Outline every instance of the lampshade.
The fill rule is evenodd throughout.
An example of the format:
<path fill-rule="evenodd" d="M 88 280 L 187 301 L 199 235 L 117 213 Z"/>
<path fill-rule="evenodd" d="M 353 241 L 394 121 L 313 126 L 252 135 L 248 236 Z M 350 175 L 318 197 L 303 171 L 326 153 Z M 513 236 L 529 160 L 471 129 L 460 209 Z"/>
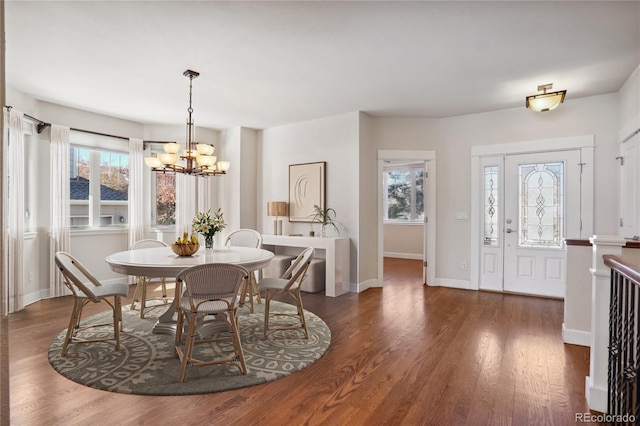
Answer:
<path fill-rule="evenodd" d="M 144 160 L 147 166 L 153 168 L 161 167 L 162 166 L 162 162 L 156 157 L 145 157 Z"/>
<path fill-rule="evenodd" d="M 230 162 L 226 161 L 219 161 L 217 164 L 218 168 L 221 172 L 225 172 L 229 170 L 230 164 Z"/>
<path fill-rule="evenodd" d="M 217 157 L 216 156 L 206 155 L 198 155 L 196 158 L 197 164 L 201 166 L 211 166 L 215 165 Z"/>
<path fill-rule="evenodd" d="M 207 144 L 200 143 L 196 145 L 197 151 L 199 155 L 211 155 L 214 153 L 215 147 L 211 145 Z"/>
<path fill-rule="evenodd" d="M 534 111 L 541 112 L 549 111 L 555 109 L 559 104 L 563 102 L 566 94 L 566 90 L 547 93 L 552 87 L 552 84 L 547 84 L 538 86 L 538 91 L 543 91 L 543 93 L 526 97 L 526 107 Z"/>
<path fill-rule="evenodd" d="M 171 142 L 169 143 L 165 143 L 163 147 L 165 153 L 170 154 L 176 154 L 180 151 L 181 147 L 180 143 L 175 142 Z"/>
<path fill-rule="evenodd" d="M 165 165 L 175 165 L 179 159 L 179 156 L 176 154 L 164 153 L 160 153 L 157 158 L 158 158 L 161 163 Z"/>
<path fill-rule="evenodd" d="M 267 215 L 270 216 L 286 216 L 287 212 L 287 202 L 277 201 L 275 202 L 268 202 L 267 205 Z"/>

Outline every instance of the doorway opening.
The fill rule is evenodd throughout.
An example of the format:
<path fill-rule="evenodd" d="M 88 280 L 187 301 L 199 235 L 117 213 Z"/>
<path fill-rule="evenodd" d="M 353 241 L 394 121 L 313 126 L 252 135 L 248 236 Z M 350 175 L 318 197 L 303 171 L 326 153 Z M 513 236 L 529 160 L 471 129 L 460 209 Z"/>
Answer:
<path fill-rule="evenodd" d="M 418 263 L 422 276 L 421 281 L 426 284 L 435 282 L 435 151 L 379 150 L 378 155 L 378 186 L 379 190 L 378 215 L 378 286 L 383 286 L 384 278 L 384 265 L 394 258 L 404 258 Z M 388 244 L 401 244 L 404 249 L 388 248 Z M 385 260 L 385 252 L 391 256 Z M 384 247 L 387 239 L 387 248 Z"/>
<path fill-rule="evenodd" d="M 472 248 L 471 281 L 472 288 L 560 298 L 564 298 L 566 278 L 564 274 L 566 257 L 565 238 L 587 238 L 592 234 L 593 222 L 593 136 L 578 137 L 478 147 L 472 148 Z"/>

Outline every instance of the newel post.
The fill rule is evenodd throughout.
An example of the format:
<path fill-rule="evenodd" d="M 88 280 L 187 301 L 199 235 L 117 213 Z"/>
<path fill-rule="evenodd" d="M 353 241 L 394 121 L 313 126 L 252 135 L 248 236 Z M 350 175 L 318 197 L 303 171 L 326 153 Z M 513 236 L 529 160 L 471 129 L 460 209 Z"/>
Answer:
<path fill-rule="evenodd" d="M 591 322 L 590 369 L 589 374 L 586 378 L 585 393 L 589 409 L 606 413 L 607 409 L 608 393 L 607 373 L 608 369 L 609 321 L 610 283 L 611 270 L 604 264 L 603 255 L 608 254 L 619 256 L 622 254 L 622 248 L 626 243 L 625 239 L 619 236 L 605 235 L 595 235 L 589 239 L 593 248 L 592 267 L 590 271 L 592 275 L 592 284 L 591 305 L 592 311 Z"/>

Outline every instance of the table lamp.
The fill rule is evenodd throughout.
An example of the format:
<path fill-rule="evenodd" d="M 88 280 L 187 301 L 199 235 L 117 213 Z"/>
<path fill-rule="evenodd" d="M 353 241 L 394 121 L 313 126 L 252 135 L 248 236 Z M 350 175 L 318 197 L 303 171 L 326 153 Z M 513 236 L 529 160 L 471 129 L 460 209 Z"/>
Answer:
<path fill-rule="evenodd" d="M 286 216 L 287 212 L 287 203 L 280 201 L 273 202 L 267 202 L 267 216 L 275 216 L 276 218 L 273 223 L 273 231 L 274 235 L 282 235 L 282 220 L 277 218 L 281 216 Z"/>

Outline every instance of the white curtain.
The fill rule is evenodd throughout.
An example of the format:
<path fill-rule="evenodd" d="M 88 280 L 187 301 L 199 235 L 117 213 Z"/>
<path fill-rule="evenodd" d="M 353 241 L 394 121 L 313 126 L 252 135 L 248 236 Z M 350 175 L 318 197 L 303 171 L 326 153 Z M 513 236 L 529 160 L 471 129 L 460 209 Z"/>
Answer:
<path fill-rule="evenodd" d="M 69 220 L 70 214 L 69 200 L 70 196 L 70 153 L 69 142 L 70 128 L 52 124 L 50 149 L 51 165 L 51 212 L 50 235 L 50 297 L 58 297 L 68 293 L 63 283 L 62 276 L 55 265 L 54 256 L 57 251 L 69 252 L 70 248 Z"/>
<path fill-rule="evenodd" d="M 129 143 L 129 184 L 128 195 L 129 247 L 130 247 L 137 241 L 143 239 L 144 235 L 144 207 L 143 184 L 143 141 L 140 139 L 130 138 Z"/>
<path fill-rule="evenodd" d="M 181 237 L 184 232 L 192 232 L 191 226 L 193 218 L 198 212 L 196 209 L 196 177 L 182 174 L 176 172 L 176 237 Z"/>
<path fill-rule="evenodd" d="M 197 211 L 200 212 L 210 209 L 214 210 L 213 195 L 213 190 L 214 186 L 217 182 L 217 178 L 213 177 L 207 177 L 203 178 L 197 179 Z"/>
<path fill-rule="evenodd" d="M 4 272 L 3 276 L 4 296 L 3 305 L 7 313 L 15 312 L 24 308 L 23 279 L 24 215 L 24 146 L 23 113 L 10 108 L 4 112 L 4 125 L 5 131 L 3 137 L 4 148 L 6 153 L 3 159 L 4 163 L 5 176 L 2 194 L 4 201 L 2 225 L 6 231 L 4 245 Z"/>
<path fill-rule="evenodd" d="M 143 142 L 141 139 L 129 138 L 129 177 L 128 200 L 129 242 L 130 249 L 135 242 L 144 238 L 144 205 L 143 182 Z M 129 284 L 136 284 L 136 277 L 129 275 Z"/>

